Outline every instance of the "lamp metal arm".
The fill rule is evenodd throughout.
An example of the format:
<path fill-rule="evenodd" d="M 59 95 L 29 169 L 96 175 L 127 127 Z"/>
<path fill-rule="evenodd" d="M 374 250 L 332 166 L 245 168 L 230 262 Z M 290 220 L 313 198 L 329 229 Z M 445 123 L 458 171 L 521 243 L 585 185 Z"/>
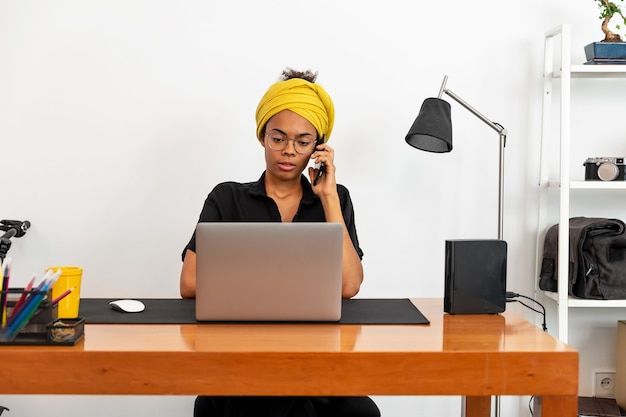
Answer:
<path fill-rule="evenodd" d="M 481 120 L 501 135 L 505 136 L 506 138 L 507 132 L 505 128 L 499 124 L 492 121 L 469 104 L 453 92 L 446 88 L 447 78 L 447 74 L 444 78 L 442 85 L 439 92 L 438 98 L 441 98 L 444 92 Z"/>

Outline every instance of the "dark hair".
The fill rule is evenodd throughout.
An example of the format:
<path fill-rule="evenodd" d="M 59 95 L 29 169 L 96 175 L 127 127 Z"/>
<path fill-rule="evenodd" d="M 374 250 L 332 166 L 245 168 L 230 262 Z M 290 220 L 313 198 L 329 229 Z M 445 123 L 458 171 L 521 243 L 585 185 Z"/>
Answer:
<path fill-rule="evenodd" d="M 284 81 L 295 78 L 300 78 L 310 82 L 315 83 L 318 73 L 311 70 L 299 71 L 293 69 L 288 67 L 283 70 L 280 77 L 280 81 Z"/>

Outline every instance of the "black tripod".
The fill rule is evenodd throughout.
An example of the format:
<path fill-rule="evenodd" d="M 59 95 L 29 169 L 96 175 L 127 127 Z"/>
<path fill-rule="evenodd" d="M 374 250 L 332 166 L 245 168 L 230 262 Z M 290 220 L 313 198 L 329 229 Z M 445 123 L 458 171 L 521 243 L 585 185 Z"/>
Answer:
<path fill-rule="evenodd" d="M 0 264 L 4 261 L 7 253 L 11 246 L 11 237 L 23 237 L 30 226 L 30 221 L 0 220 L 0 231 L 6 232 L 0 236 Z M 6 411 L 11 411 L 7 407 L 0 405 L 0 416 Z"/>
<path fill-rule="evenodd" d="M 23 237 L 30 226 L 30 222 L 28 221 L 4 220 L 0 220 L 0 231 L 6 232 L 0 236 L 0 263 L 3 262 L 11 246 L 11 238 L 16 237 Z"/>

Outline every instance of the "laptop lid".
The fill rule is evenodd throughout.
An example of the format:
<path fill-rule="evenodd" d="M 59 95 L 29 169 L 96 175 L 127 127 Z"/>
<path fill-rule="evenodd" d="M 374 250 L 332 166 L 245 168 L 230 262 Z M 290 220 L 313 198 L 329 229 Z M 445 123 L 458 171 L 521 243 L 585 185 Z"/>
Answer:
<path fill-rule="evenodd" d="M 338 321 L 341 317 L 341 293 L 343 225 L 336 223 L 280 223 L 276 222 L 248 223 L 209 222 L 198 224 L 196 228 L 197 281 L 196 286 L 196 320 L 201 321 Z"/>

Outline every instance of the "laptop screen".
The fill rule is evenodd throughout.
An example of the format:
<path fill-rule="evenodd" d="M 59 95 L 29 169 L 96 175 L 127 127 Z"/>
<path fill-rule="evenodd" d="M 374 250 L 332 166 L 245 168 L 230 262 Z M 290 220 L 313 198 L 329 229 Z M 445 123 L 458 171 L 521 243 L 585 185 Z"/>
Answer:
<path fill-rule="evenodd" d="M 196 230 L 197 279 L 196 298 L 196 319 L 200 321 L 339 321 L 341 314 L 341 289 L 343 225 L 338 223 L 281 223 L 277 222 L 255 223 L 242 223 L 214 222 L 198 224 Z"/>

